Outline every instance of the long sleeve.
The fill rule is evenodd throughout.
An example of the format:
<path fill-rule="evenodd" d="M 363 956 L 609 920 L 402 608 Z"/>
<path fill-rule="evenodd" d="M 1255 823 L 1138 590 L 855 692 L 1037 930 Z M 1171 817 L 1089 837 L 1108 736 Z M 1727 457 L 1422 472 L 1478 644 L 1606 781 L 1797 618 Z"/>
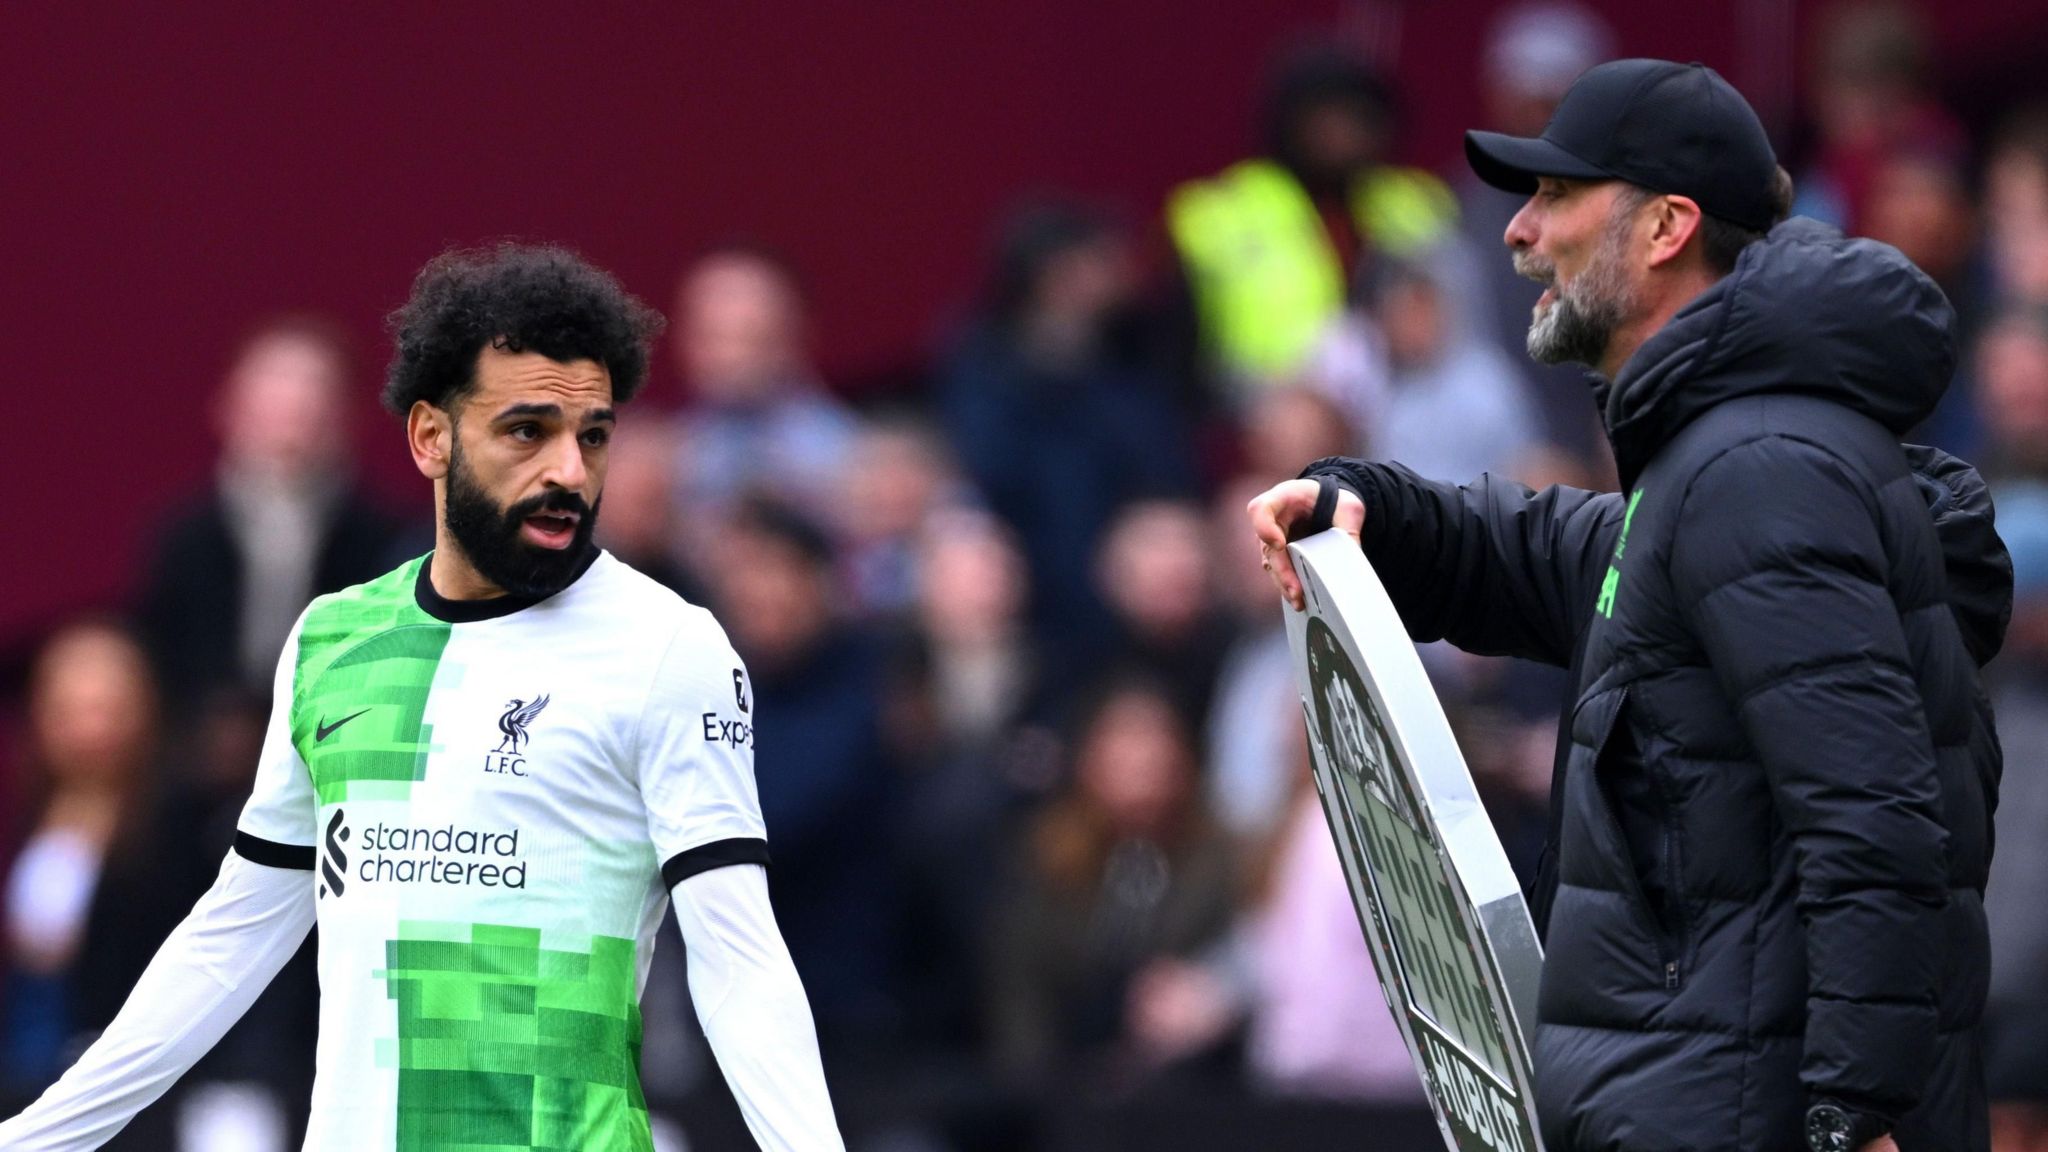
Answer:
<path fill-rule="evenodd" d="M 832 1152 L 843 1147 L 823 1073 L 812 1018 L 801 982 L 774 920 L 764 867 L 743 862 L 696 873 L 672 887 L 674 905 L 687 952 L 689 988 L 702 1026 L 752 1134 L 763 1152 Z"/>
<path fill-rule="evenodd" d="M 1886 579 L 1886 553 L 1869 483 L 1814 443 L 1774 437 L 1731 449 L 1701 471 L 1683 499 L 1671 566 L 1676 599 L 1769 778 L 1777 818 L 1792 841 L 1807 955 L 1807 1017 L 1802 1077 L 1811 1093 L 1897 1118 L 1917 1101 L 1935 1050 L 1947 882 L 1947 845 L 1936 759 L 1908 641 Z"/>
<path fill-rule="evenodd" d="M 21 1115 L 0 1124 L 0 1148 L 12 1152 L 81 1152 L 101 1146 L 185 1073 L 243 1014 L 303 942 L 315 919 L 315 899 L 308 873 L 301 869 L 270 867 L 230 853 L 214 885 L 159 950 L 114 1021 L 63 1077 Z"/>
<path fill-rule="evenodd" d="M 1403 466 L 1332 457 L 1312 463 L 1303 476 L 1329 475 L 1360 496 L 1368 510 L 1360 541 L 1414 640 L 1447 640 L 1465 650 L 1486 655 L 1513 655 L 1558 666 L 1569 665 L 1575 642 L 1590 613 L 1601 572 L 1622 520 L 1620 496 L 1555 486 L 1539 492 L 1489 474 L 1463 486 L 1425 480 Z"/>

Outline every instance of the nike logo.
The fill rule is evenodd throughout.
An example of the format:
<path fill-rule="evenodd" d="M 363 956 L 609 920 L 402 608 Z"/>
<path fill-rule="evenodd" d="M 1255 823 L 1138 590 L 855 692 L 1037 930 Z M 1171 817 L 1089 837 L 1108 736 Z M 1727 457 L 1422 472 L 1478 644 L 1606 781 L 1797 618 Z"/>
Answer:
<path fill-rule="evenodd" d="M 366 713 L 372 709 L 366 708 L 353 714 L 344 717 L 330 724 L 322 723 L 316 724 L 315 743 L 323 742 L 338 729 L 352 720 Z"/>

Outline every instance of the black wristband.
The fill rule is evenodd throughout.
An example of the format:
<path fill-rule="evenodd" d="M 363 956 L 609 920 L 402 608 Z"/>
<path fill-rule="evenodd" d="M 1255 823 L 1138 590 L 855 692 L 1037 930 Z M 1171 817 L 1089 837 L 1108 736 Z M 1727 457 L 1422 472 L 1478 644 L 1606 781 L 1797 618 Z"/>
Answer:
<path fill-rule="evenodd" d="M 1318 485 L 1317 498 L 1309 517 L 1296 538 L 1312 536 L 1328 530 L 1333 526 L 1340 488 L 1336 480 L 1332 475 L 1326 473 L 1313 477 Z"/>

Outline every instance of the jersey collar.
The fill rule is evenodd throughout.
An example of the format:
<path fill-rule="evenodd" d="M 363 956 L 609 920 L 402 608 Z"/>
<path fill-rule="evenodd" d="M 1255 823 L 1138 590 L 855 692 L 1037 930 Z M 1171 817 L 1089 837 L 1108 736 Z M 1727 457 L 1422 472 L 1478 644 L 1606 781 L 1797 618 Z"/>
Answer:
<path fill-rule="evenodd" d="M 433 555 L 431 551 L 422 561 L 415 580 L 415 600 L 420 609 L 435 619 L 451 624 L 480 622 L 510 615 L 540 603 L 550 597 L 509 595 L 477 600 L 454 600 L 443 596 L 434 589 L 430 578 Z M 565 588 L 574 586 L 602 554 L 602 548 L 591 547 L 579 566 L 575 576 Z"/>

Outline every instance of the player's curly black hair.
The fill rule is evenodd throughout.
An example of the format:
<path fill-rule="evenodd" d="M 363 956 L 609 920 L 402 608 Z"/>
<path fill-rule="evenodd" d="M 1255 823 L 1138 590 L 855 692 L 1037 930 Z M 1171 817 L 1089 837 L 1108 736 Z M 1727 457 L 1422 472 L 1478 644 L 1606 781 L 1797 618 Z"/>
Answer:
<path fill-rule="evenodd" d="M 417 274 L 409 300 L 388 318 L 396 347 L 382 394 L 383 406 L 402 417 L 421 399 L 445 410 L 472 387 L 479 353 L 488 344 L 514 351 L 533 351 L 560 362 L 588 359 L 604 364 L 610 375 L 614 402 L 629 401 L 646 379 L 650 343 L 664 325 L 661 316 L 624 291 L 612 277 L 564 248 L 506 242 L 487 248 L 450 250 L 434 258 Z"/>

